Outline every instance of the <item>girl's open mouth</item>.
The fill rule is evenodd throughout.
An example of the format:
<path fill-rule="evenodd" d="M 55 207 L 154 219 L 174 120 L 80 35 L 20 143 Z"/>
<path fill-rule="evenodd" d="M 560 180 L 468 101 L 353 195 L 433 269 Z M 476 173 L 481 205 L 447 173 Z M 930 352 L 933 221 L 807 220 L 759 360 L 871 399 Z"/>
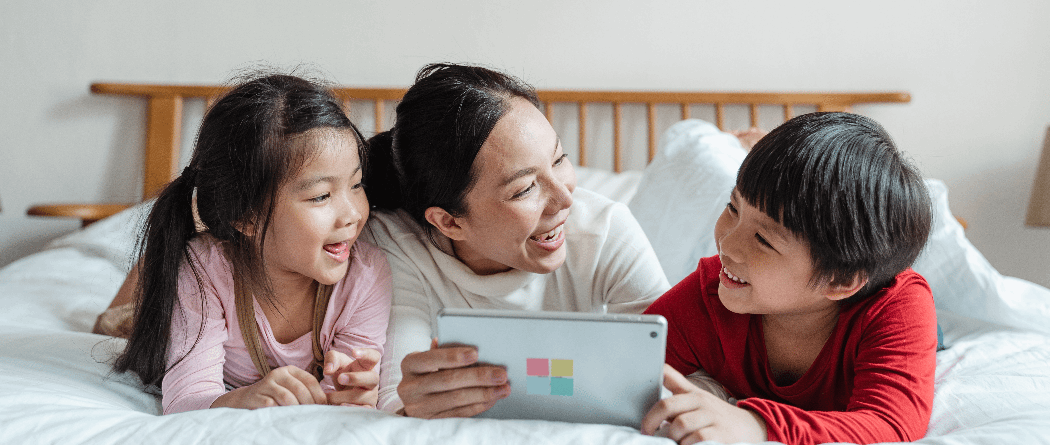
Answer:
<path fill-rule="evenodd" d="M 344 262 L 348 260 L 350 252 L 350 244 L 346 241 L 342 241 L 337 243 L 327 244 L 323 246 L 324 250 L 337 262 Z"/>

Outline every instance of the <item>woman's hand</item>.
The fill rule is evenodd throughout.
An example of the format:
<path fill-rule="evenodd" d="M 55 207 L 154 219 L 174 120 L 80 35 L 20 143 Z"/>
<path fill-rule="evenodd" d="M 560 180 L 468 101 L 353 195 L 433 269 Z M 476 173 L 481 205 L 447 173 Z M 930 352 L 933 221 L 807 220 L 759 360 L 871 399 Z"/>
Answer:
<path fill-rule="evenodd" d="M 323 373 L 331 377 L 336 391 L 327 395 L 328 403 L 332 405 L 347 405 L 376 408 L 378 398 L 379 374 L 375 367 L 381 361 L 381 354 L 374 349 L 362 348 L 351 351 L 353 358 L 341 352 L 330 350 L 325 355 L 325 362 L 323 366 Z"/>
<path fill-rule="evenodd" d="M 474 347 L 438 347 L 437 339 L 433 339 L 430 351 L 410 353 L 401 363 L 403 377 L 397 389 L 404 406 L 405 415 L 422 418 L 469 417 L 485 411 L 510 394 L 510 387 L 505 369 L 497 366 L 473 366 L 479 357 Z"/>
<path fill-rule="evenodd" d="M 285 366 L 273 370 L 262 379 L 251 385 L 235 389 L 221 396 L 212 403 L 211 408 L 222 407 L 253 409 L 277 406 L 288 406 L 312 404 L 327 404 L 327 398 L 318 382 L 313 375 L 295 366 Z"/>
<path fill-rule="evenodd" d="M 712 394 L 693 385 L 683 376 L 669 365 L 664 366 L 664 386 L 670 390 L 673 395 L 656 403 L 643 419 L 641 429 L 644 434 L 653 434 L 665 420 L 670 423 L 667 427 L 667 437 L 684 445 L 691 444 L 708 440 L 725 443 L 748 442 L 761 442 L 767 439 L 766 426 L 764 420 L 755 413 L 732 405 Z"/>

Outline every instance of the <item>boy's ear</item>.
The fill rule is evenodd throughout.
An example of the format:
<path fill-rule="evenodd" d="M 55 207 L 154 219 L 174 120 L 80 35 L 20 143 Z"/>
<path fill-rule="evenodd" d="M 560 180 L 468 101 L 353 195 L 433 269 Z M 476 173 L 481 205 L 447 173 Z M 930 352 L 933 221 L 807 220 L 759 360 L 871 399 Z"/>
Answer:
<path fill-rule="evenodd" d="M 463 230 L 457 219 L 445 210 L 437 206 L 426 208 L 424 215 L 426 220 L 443 234 L 450 239 L 460 241 L 464 239 Z"/>
<path fill-rule="evenodd" d="M 830 300 L 835 301 L 839 301 L 850 297 L 854 295 L 868 283 L 867 277 L 863 274 L 858 272 L 851 279 L 838 282 L 832 282 L 828 284 L 824 295 Z"/>

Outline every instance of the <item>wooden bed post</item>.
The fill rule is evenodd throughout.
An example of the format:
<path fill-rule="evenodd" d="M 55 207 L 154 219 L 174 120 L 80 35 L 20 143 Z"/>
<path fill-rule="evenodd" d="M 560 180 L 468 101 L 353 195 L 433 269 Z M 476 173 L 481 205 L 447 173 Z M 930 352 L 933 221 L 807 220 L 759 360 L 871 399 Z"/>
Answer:
<path fill-rule="evenodd" d="M 151 198 L 161 191 L 178 173 L 177 169 L 180 160 L 183 100 L 181 96 L 169 95 L 149 96 L 143 191 L 142 200 Z"/>

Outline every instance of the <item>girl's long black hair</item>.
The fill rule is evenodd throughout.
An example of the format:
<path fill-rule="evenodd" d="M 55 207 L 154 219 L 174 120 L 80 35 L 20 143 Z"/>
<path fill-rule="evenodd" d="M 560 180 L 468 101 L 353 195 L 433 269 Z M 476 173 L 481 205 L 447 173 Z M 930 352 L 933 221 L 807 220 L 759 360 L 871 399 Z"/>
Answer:
<path fill-rule="evenodd" d="M 194 266 L 188 242 L 199 233 L 195 223 L 193 202 L 196 195 L 196 209 L 205 232 L 221 244 L 234 272 L 241 275 L 253 294 L 272 304 L 273 296 L 263 265 L 264 236 L 256 242 L 241 230 L 250 226 L 252 233 L 265 234 L 272 218 L 280 186 L 297 172 L 314 154 L 311 144 L 292 144 L 291 138 L 313 129 L 326 128 L 350 132 L 356 140 L 363 169 L 367 158 L 364 139 L 348 118 L 341 103 L 323 83 L 285 74 L 264 74 L 247 79 L 229 91 L 208 110 L 201 124 L 189 166 L 158 195 L 146 222 L 140 246 L 141 272 L 136 294 L 135 324 L 126 347 L 113 366 L 117 372 L 132 371 L 147 385 L 159 385 L 170 364 L 167 358 L 173 316 L 183 316 L 178 308 L 180 266 L 187 263 L 197 282 L 201 313 L 205 314 L 204 285 L 200 271 Z"/>

